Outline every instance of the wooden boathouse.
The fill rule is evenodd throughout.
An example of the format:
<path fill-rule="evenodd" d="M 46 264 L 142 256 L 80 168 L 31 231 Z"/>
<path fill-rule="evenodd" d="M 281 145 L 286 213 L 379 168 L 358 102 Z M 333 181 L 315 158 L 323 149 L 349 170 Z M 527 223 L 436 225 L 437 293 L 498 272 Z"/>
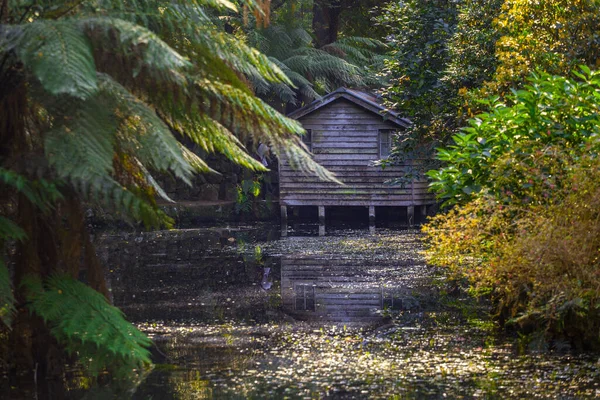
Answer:
<path fill-rule="evenodd" d="M 319 210 L 319 221 L 324 224 L 326 206 L 364 206 L 369 208 L 370 225 L 374 225 L 376 207 L 405 207 L 408 226 L 413 224 L 415 207 L 419 207 L 421 213 L 425 214 L 429 205 L 435 204 L 435 196 L 428 192 L 428 183 L 424 181 L 413 181 L 402 186 L 385 184 L 386 181 L 402 176 L 406 170 L 406 165 L 382 168 L 374 164 L 375 161 L 388 157 L 392 146 L 392 136 L 400 133 L 410 126 L 410 121 L 380 104 L 375 97 L 367 93 L 342 87 L 287 115 L 301 122 L 306 131 L 303 141 L 314 156 L 315 161 L 335 173 L 344 186 L 329 182 L 320 181 L 316 176 L 308 176 L 291 168 L 285 161 L 281 160 L 279 169 L 280 199 L 282 222 L 287 221 L 287 206 L 317 206 Z"/>

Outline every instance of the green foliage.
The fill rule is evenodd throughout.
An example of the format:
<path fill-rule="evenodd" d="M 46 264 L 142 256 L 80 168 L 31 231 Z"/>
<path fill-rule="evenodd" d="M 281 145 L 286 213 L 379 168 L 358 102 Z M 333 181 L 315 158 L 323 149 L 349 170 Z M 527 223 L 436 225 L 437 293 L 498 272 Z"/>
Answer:
<path fill-rule="evenodd" d="M 292 84 L 268 82 L 256 75 L 250 75 L 251 80 L 257 94 L 272 101 L 296 104 L 314 99 L 341 86 L 354 86 L 377 85 L 381 82 L 374 73 L 375 66 L 382 63 L 381 51 L 385 48 L 385 44 L 376 39 L 350 36 L 344 37 L 335 42 L 319 48 L 315 47 L 312 36 L 308 29 L 309 21 L 302 20 L 302 12 L 293 3 L 289 3 L 276 13 L 273 24 L 265 28 L 255 29 L 251 27 L 246 28 L 246 36 L 249 43 L 268 56 L 286 75 Z"/>
<path fill-rule="evenodd" d="M 291 153 L 296 167 L 317 173 L 322 179 L 335 179 L 329 172 L 314 163 L 300 145 L 297 135 L 303 129 L 294 121 L 288 120 L 251 95 L 245 84 L 236 74 L 242 72 L 274 84 L 289 84 L 287 78 L 273 62 L 235 38 L 219 30 L 218 23 L 205 12 L 206 3 L 200 1 L 183 8 L 168 1 L 139 0 L 125 4 L 118 2 L 84 2 L 70 10 L 66 2 L 40 7 L 35 15 L 24 12 L 30 22 L 6 26 L 1 40 L 3 52 L 13 52 L 30 74 L 30 100 L 43 110 L 48 131 L 44 133 L 43 147 L 47 160 L 60 177 L 76 188 L 98 189 L 112 179 L 154 212 L 153 220 L 161 220 L 160 212 L 150 199 L 155 191 L 160 193 L 149 171 L 171 172 L 188 183 L 194 172 L 210 170 L 205 162 L 179 146 L 171 130 L 188 136 L 207 151 L 219 151 L 241 165 L 258 170 L 265 169 L 247 154 L 241 140 L 251 138 L 271 144 L 275 154 Z M 102 202 L 111 205 L 123 214 L 140 213 L 118 199 Z M 91 200 L 101 197 L 96 193 L 84 193 Z M 116 160 L 128 159 L 127 165 L 115 165 Z"/>
<path fill-rule="evenodd" d="M 507 93 L 509 88 L 519 86 L 535 68 L 553 74 L 566 75 L 580 63 L 596 68 L 600 59 L 600 41 L 597 28 L 600 23 L 600 2 L 593 0 L 550 0 L 540 1 L 518 0 L 506 0 L 502 8 L 502 12 L 498 17 L 496 25 L 502 36 L 498 42 L 496 52 L 499 63 L 494 79 L 490 83 L 492 93 L 503 95 Z"/>
<path fill-rule="evenodd" d="M 0 242 L 9 239 L 13 239 L 22 241 L 26 239 L 27 237 L 26 233 L 19 226 L 9 219 L 4 217 L 0 216 Z"/>
<path fill-rule="evenodd" d="M 237 213 L 244 212 L 242 213 L 247 213 L 251 212 L 254 204 L 254 200 L 257 199 L 261 192 L 261 177 L 257 177 L 253 179 L 248 179 L 242 180 L 241 184 L 237 185 L 236 190 L 237 194 L 236 199 L 235 209 Z"/>
<path fill-rule="evenodd" d="M 479 116 L 455 138 L 455 144 L 439 151 L 439 157 L 448 163 L 445 167 L 430 173 L 434 181 L 433 186 L 452 203 L 461 203 L 443 215 L 436 216 L 424 229 L 430 242 L 427 258 L 432 264 L 447 267 L 459 277 L 468 277 L 474 294 L 492 294 L 496 307 L 496 312 L 503 322 L 512 324 L 524 332 L 537 332 L 527 336 L 539 347 L 548 339 L 568 340 L 579 346 L 599 347 L 600 311 L 600 282 L 598 274 L 599 230 L 597 204 L 600 198 L 600 187 L 597 180 L 600 164 L 598 156 L 600 127 L 598 107 L 600 74 L 582 66 L 575 80 L 543 73 L 531 77 L 530 83 L 510 97 L 511 106 L 497 103 L 491 112 Z"/>
<path fill-rule="evenodd" d="M 494 20 L 498 17 L 504 0 L 466 0 L 460 2 L 457 8 L 456 26 L 452 36 L 447 44 L 448 48 L 449 60 L 447 67 L 441 80 L 443 84 L 454 89 L 454 96 L 459 90 L 478 88 L 494 74 L 497 63 L 495 51 L 495 46 L 500 34 L 494 27 Z"/>
<path fill-rule="evenodd" d="M 40 178 L 31 180 L 21 174 L 11 170 L 0 167 L 0 183 L 17 191 L 23 195 L 33 204 L 45 212 L 49 211 L 52 207 L 53 203 L 63 198 L 55 182 L 51 182 Z"/>
<path fill-rule="evenodd" d="M 47 92 L 53 95 L 60 95 L 64 94 L 83 99 L 87 98 L 97 90 L 96 67 L 94 61 L 92 48 L 89 40 L 74 24 L 68 21 L 46 21 L 43 20 L 13 28 L 14 42 L 8 45 L 15 49 L 19 58 L 32 73 Z"/>
<path fill-rule="evenodd" d="M 249 155 L 245 143 L 267 143 L 276 155 L 289 159 L 291 165 L 330 181 L 337 180 L 331 173 L 314 162 L 301 143 L 302 126 L 297 122 L 286 118 L 255 96 L 247 81 L 255 80 L 270 85 L 293 85 L 278 64 L 223 28 L 223 22 L 237 12 L 237 5 L 226 0 L 135 0 L 31 1 L 11 0 L 3 3 L 0 30 L 0 112 L 2 119 L 0 161 L 0 240 L 18 240 L 17 246 L 32 253 L 31 262 L 15 262 L 16 278 L 31 273 L 62 271 L 64 265 L 79 266 L 81 254 L 66 246 L 89 245 L 80 204 L 85 200 L 147 227 L 171 226 L 172 221 L 157 205 L 155 195 L 169 199 L 152 176 L 156 172 L 171 174 L 189 184 L 194 173 L 212 171 L 207 162 L 176 140 L 185 135 L 208 153 L 219 152 L 237 164 L 259 172 L 266 169 Z M 63 275 L 53 275 L 43 283 L 37 275 L 28 282 L 30 308 L 47 321 L 57 339 L 96 375 L 104 368 L 130 370 L 150 361 L 144 348 L 150 342 L 123 319 L 121 313 L 90 288 Z M 0 302 L 2 321 L 9 323 L 13 301 L 10 283 L 3 264 L 0 269 Z M 263 1 L 250 1 L 243 4 L 264 20 L 268 19 Z M 54 264 L 39 266 L 49 245 L 57 248 Z M 28 240 L 38 235 L 37 228 L 53 234 L 45 240 Z M 313 71 L 333 68 L 325 63 Z M 15 290 L 22 290 L 19 282 L 14 283 Z M 86 251 L 84 257 L 94 259 Z"/>
<path fill-rule="evenodd" d="M 151 341 L 126 320 L 120 310 L 110 305 L 104 296 L 82 283 L 66 275 L 54 274 L 43 283 L 39 278 L 29 277 L 24 281 L 27 291 L 28 308 L 47 322 L 51 328 L 51 333 L 60 343 L 64 344 L 68 352 L 78 355 L 80 362 L 92 376 L 96 376 L 105 369 L 110 367 L 118 370 L 120 376 L 150 363 L 149 352 L 145 348 L 151 345 Z"/>
<path fill-rule="evenodd" d="M 444 143 L 465 123 L 472 110 L 472 101 L 465 96 L 469 89 L 476 88 L 492 76 L 495 69 L 494 43 L 499 35 L 493 28 L 493 20 L 499 11 L 502 1 L 467 0 L 456 2 L 445 1 L 412 1 L 390 2 L 384 7 L 384 11 L 376 20 L 389 31 L 388 44 L 391 50 L 391 58 L 386 62 L 384 72 L 391 85 L 382 91 L 390 107 L 398 109 L 413 122 L 412 126 L 397 139 L 390 157 L 383 164 L 404 164 L 406 160 L 415 158 L 422 161 L 406 169 L 405 178 L 421 178 L 427 170 L 438 167 L 440 163 L 432 162 L 434 147 Z M 399 184 L 406 179 L 398 179 Z"/>
<path fill-rule="evenodd" d="M 510 192 L 506 200 L 514 196 L 532 201 L 542 201 L 526 194 L 530 188 L 537 188 L 538 184 L 557 185 L 554 172 L 544 165 L 544 158 L 553 155 L 550 146 L 558 144 L 574 157 L 581 153 L 582 148 L 590 139 L 600 133 L 600 122 L 598 103 L 598 91 L 600 87 L 600 73 L 591 71 L 586 67 L 582 67 L 582 73 L 576 73 L 580 78 L 572 79 L 541 73 L 532 77 L 529 85 L 509 96 L 510 106 L 490 100 L 493 110 L 469 121 L 469 125 L 453 137 L 454 145 L 438 149 L 438 158 L 447 164 L 441 168 L 428 173 L 433 180 L 432 187 L 440 196 L 451 203 L 468 201 L 482 190 L 492 191 L 497 197 Z M 507 181 L 498 170 L 502 165 L 506 165 L 505 172 L 512 178 Z M 516 170 L 514 165 L 524 164 L 530 171 Z M 495 170 L 498 179 L 491 178 Z"/>
<path fill-rule="evenodd" d="M 497 315 L 503 323 L 511 325 L 524 332 L 537 332 L 527 338 L 538 340 L 537 347 L 549 340 L 567 340 L 579 347 L 598 348 L 600 344 L 598 333 L 600 326 L 600 280 L 598 272 L 599 231 L 597 204 L 600 198 L 600 189 L 597 178 L 600 166 L 598 158 L 593 154 L 581 157 L 567 172 L 563 170 L 560 179 L 564 184 L 562 188 L 553 190 L 551 204 L 514 203 L 504 204 L 492 195 L 481 195 L 465 205 L 434 218 L 425 228 L 431 246 L 427 252 L 428 262 L 449 268 L 458 277 L 467 276 L 472 286 L 472 293 L 478 295 L 492 295 Z"/>
<path fill-rule="evenodd" d="M 385 7 L 385 13 L 379 17 L 379 23 L 390 29 L 389 44 L 392 50 L 392 57 L 387 64 L 387 73 L 394 84 L 386 90 L 385 95 L 391 99 L 396 107 L 407 113 L 410 118 L 417 118 L 421 114 L 437 113 L 440 102 L 436 97 L 434 91 L 449 60 L 447 43 L 451 39 L 456 23 L 456 7 L 454 3 L 443 0 L 424 2 L 413 0 L 399 2 L 390 2 Z"/>

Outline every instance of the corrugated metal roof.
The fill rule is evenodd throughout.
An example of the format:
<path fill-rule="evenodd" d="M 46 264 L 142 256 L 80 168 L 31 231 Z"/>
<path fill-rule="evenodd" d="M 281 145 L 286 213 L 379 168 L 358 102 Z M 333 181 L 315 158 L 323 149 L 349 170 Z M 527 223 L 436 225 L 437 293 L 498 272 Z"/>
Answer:
<path fill-rule="evenodd" d="M 344 87 L 340 87 L 334 91 L 289 114 L 288 117 L 298 119 L 315 111 L 340 98 L 346 99 L 358 105 L 379 115 L 383 118 L 400 126 L 406 128 L 411 125 L 411 121 L 406 118 L 402 118 L 398 112 L 389 109 L 383 106 L 378 98 L 369 93 L 353 89 L 349 89 Z"/>

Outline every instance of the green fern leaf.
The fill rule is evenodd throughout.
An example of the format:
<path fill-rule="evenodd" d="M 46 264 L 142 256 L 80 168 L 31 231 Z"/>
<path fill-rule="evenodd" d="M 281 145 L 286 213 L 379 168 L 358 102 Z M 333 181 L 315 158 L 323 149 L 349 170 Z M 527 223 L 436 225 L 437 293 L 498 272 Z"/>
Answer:
<path fill-rule="evenodd" d="M 115 106 L 113 100 L 99 93 L 82 102 L 77 102 L 70 98 L 61 98 L 48 106 L 49 110 L 58 115 L 69 115 L 69 117 L 62 120 L 56 119 L 56 127 L 45 135 L 44 149 L 48 160 L 61 178 L 72 179 L 84 179 L 89 175 L 110 173 L 113 169 L 113 161 L 115 134 L 117 127 L 117 121 L 113 112 Z M 66 108 L 71 110 L 67 113 L 60 112 Z"/>
<path fill-rule="evenodd" d="M 84 99 L 93 94 L 97 89 L 96 69 L 91 46 L 86 36 L 73 24 L 67 21 L 51 21 L 43 20 L 13 28 L 12 40 L 8 46 L 16 48 L 19 57 L 47 91 L 54 95 L 65 94 Z"/>
<path fill-rule="evenodd" d="M 23 229 L 9 219 L 2 216 L 0 216 L 0 240 L 12 239 L 21 241 L 26 240 L 27 236 Z"/>
<path fill-rule="evenodd" d="M 120 148 L 139 159 L 143 165 L 157 171 L 171 171 L 179 178 L 190 185 L 194 169 L 187 161 L 178 142 L 164 121 L 158 117 L 155 111 L 139 99 L 134 96 L 122 86 L 107 75 L 100 74 L 100 89 L 102 93 L 116 100 L 122 120 L 117 133 L 117 138 Z"/>
<path fill-rule="evenodd" d="M 49 211 L 52 207 L 52 204 L 63 197 L 54 183 L 41 179 L 35 180 L 31 180 L 11 170 L 0 168 L 0 182 L 15 189 L 26 197 L 30 202 L 38 207 L 45 212 Z"/>
<path fill-rule="evenodd" d="M 148 348 L 152 342 L 125 319 L 122 312 L 109 304 L 104 296 L 82 283 L 73 279 L 67 275 L 56 274 L 48 278 L 44 285 L 37 279 L 29 278 L 26 282 L 29 303 L 28 307 L 50 324 L 52 334 L 62 343 L 67 344 L 70 351 L 78 354 L 83 365 L 89 367 L 88 372 L 96 376 L 102 369 L 114 364 L 127 365 L 132 369 L 150 363 Z"/>
<path fill-rule="evenodd" d="M 118 51 L 132 61 L 132 65 L 134 78 L 142 69 L 150 71 L 155 78 L 181 84 L 183 83 L 182 76 L 177 72 L 192 65 L 189 61 L 166 43 L 152 31 L 142 26 L 121 19 L 106 17 L 94 17 L 80 20 L 78 24 L 88 35 L 90 40 L 95 43 L 97 48 L 101 49 L 106 46 L 112 46 L 109 51 L 113 52 Z M 115 48 L 112 41 L 116 34 L 120 47 Z"/>
<path fill-rule="evenodd" d="M 74 187 L 86 200 L 94 202 L 114 211 L 131 221 L 141 221 L 147 229 L 153 228 L 170 227 L 173 225 L 173 220 L 155 205 L 150 203 L 145 199 L 137 195 L 108 176 L 95 175 L 87 177 L 86 179 L 76 180 L 72 182 Z"/>

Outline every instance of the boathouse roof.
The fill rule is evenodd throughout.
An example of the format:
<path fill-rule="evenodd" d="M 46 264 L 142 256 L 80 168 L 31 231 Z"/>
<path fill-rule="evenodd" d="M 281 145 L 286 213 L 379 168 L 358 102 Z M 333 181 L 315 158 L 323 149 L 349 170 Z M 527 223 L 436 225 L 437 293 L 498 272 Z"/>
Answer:
<path fill-rule="evenodd" d="M 381 116 L 385 119 L 403 128 L 409 127 L 412 123 L 409 119 L 401 117 L 398 112 L 389 109 L 382 105 L 380 99 L 369 93 L 349 88 L 341 87 L 336 90 L 328 94 L 289 114 L 288 117 L 298 119 L 307 115 L 333 102 L 338 99 L 345 99 L 365 109 Z"/>

